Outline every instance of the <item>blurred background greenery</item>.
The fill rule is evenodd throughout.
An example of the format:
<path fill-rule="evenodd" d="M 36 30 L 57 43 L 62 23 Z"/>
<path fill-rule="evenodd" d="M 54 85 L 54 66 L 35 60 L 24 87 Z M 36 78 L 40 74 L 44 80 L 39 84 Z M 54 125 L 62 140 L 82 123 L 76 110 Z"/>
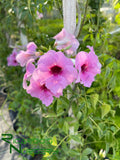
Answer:
<path fill-rule="evenodd" d="M 81 134 L 69 138 L 79 141 L 81 148 L 74 151 L 71 151 L 68 146 L 66 140 L 60 147 L 58 145 L 60 154 L 52 156 L 52 159 L 70 159 L 71 156 L 79 160 L 79 151 L 81 154 L 81 160 L 87 160 L 88 157 L 92 159 L 95 155 L 99 153 L 100 149 L 106 150 L 110 159 L 116 160 L 120 159 L 120 84 L 120 29 L 120 0 L 87 0 L 89 1 L 78 0 L 79 7 L 81 12 L 81 29 L 78 38 L 80 45 L 78 52 L 82 50 L 87 51 L 86 46 L 89 45 L 94 46 L 95 52 L 98 56 L 102 65 L 102 72 L 97 77 L 91 88 L 84 88 L 78 85 L 77 87 L 79 96 L 73 93 L 70 87 L 68 87 L 72 95 L 72 103 L 74 114 L 77 118 L 77 122 L 71 125 L 76 126 L 76 131 L 84 130 Z M 29 42 L 32 41 L 36 43 L 39 49 L 45 52 L 53 47 L 54 41 L 52 37 L 56 35 L 63 28 L 62 1 L 60 0 L 9 0 L 11 1 L 1 0 L 0 3 L 0 69 L 2 73 L 0 76 L 0 86 L 6 88 L 8 104 L 10 109 L 18 112 L 17 118 L 19 122 L 17 124 L 17 134 L 21 134 L 33 138 L 39 137 L 42 138 L 45 136 L 51 138 L 56 145 L 56 141 L 61 142 L 62 138 L 67 134 L 71 119 L 67 115 L 70 102 L 67 100 L 66 89 L 64 92 L 64 97 L 54 101 L 53 105 L 47 108 L 37 99 L 32 97 L 26 93 L 22 87 L 22 81 L 24 73 L 23 69 L 19 66 L 15 67 L 7 67 L 7 56 L 11 53 L 14 46 L 21 45 L 20 32 L 26 35 Z M 40 119 L 38 112 L 41 109 L 44 115 L 42 124 L 39 123 Z M 43 19 L 36 19 L 36 11 L 43 13 Z M 53 149 L 55 145 L 46 145 L 38 146 L 46 148 L 48 147 Z M 58 125 L 53 125 L 51 129 L 47 129 L 54 123 Z M 74 100 L 74 96 L 78 97 L 78 101 Z M 86 148 L 90 148 L 85 152 L 85 150 Z M 78 20 L 78 14 L 77 16 L 77 22 Z"/>

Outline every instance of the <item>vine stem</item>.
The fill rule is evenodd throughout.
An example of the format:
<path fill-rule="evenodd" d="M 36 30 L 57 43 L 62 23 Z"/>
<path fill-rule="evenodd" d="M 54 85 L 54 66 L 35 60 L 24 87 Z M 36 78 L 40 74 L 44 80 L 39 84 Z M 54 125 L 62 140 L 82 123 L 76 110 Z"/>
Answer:
<path fill-rule="evenodd" d="M 68 135 L 66 136 L 65 136 L 55 148 L 49 156 L 50 158 L 53 154 L 62 143 L 68 136 L 69 138 L 69 135 Z"/>
<path fill-rule="evenodd" d="M 47 129 L 47 130 L 43 138 L 44 138 L 52 127 L 56 124 L 57 120 Z"/>
<path fill-rule="evenodd" d="M 64 140 L 70 136 L 69 134 L 65 136 L 55 148 L 49 156 L 50 158 L 53 154 L 57 149 L 64 141 Z M 78 131 L 74 133 L 79 133 L 83 131 L 82 129 L 81 131 Z"/>
<path fill-rule="evenodd" d="M 101 129 L 93 119 L 89 116 L 89 119 L 95 124 L 97 128 L 101 131 Z"/>

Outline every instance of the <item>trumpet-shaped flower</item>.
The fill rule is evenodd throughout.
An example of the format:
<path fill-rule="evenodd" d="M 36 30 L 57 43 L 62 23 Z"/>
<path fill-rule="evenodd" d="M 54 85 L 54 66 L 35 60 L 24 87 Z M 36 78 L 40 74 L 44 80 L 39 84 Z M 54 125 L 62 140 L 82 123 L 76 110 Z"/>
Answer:
<path fill-rule="evenodd" d="M 79 43 L 77 39 L 76 40 L 75 36 L 70 33 L 66 31 L 67 30 L 63 28 L 62 31 L 55 36 L 53 37 L 56 41 L 55 40 L 55 45 L 58 50 L 60 50 L 64 49 L 68 47 L 69 49 L 68 48 L 65 52 L 69 55 L 73 54 L 77 49 L 79 47 Z"/>
<path fill-rule="evenodd" d="M 21 52 L 17 55 L 16 59 L 19 64 L 20 62 L 20 66 L 24 67 L 27 63 L 28 61 L 28 60 L 32 59 L 36 59 L 37 57 L 35 53 L 36 51 L 37 46 L 36 46 L 34 42 L 30 42 L 27 46 L 27 50 L 25 51 L 19 51 Z"/>
<path fill-rule="evenodd" d="M 16 57 L 18 54 L 19 53 L 16 48 L 14 50 L 13 48 L 12 54 L 10 54 L 7 58 L 7 65 L 10 66 L 18 66 L 19 65 L 17 61 L 16 62 Z"/>
<path fill-rule="evenodd" d="M 101 65 L 96 54 L 95 53 L 93 47 L 87 46 L 90 50 L 90 51 L 91 52 L 87 53 L 83 51 L 79 52 L 76 57 L 75 64 L 75 66 L 79 71 L 78 77 L 76 83 L 80 82 L 82 84 L 87 87 L 90 87 L 93 81 L 94 81 L 94 76 L 95 78 L 96 74 L 100 74 L 101 70 Z"/>
<path fill-rule="evenodd" d="M 54 94 L 48 89 L 45 83 L 45 78 L 46 80 L 47 74 L 43 72 L 42 73 L 39 69 L 35 69 L 30 80 L 30 85 L 26 88 L 27 92 L 28 93 L 33 97 L 39 98 L 42 102 L 44 104 L 47 106 L 48 106 L 52 103 Z"/>
<path fill-rule="evenodd" d="M 33 64 L 34 60 L 35 59 L 31 59 L 27 62 L 26 67 L 26 72 L 23 79 L 23 88 L 26 89 L 27 89 L 28 85 L 27 86 L 27 81 L 30 81 L 30 79 L 32 75 L 32 73 L 33 73 L 35 69 L 35 65 Z"/>
<path fill-rule="evenodd" d="M 70 84 L 76 79 L 77 75 L 77 71 L 73 66 L 73 65 L 72 61 L 68 58 L 61 52 L 56 52 L 52 50 L 49 50 L 45 55 L 41 56 L 41 57 L 38 62 L 38 69 L 46 75 L 46 79 L 45 82 L 46 86 L 50 91 L 56 95 L 62 95 L 62 92 L 65 87 Z"/>

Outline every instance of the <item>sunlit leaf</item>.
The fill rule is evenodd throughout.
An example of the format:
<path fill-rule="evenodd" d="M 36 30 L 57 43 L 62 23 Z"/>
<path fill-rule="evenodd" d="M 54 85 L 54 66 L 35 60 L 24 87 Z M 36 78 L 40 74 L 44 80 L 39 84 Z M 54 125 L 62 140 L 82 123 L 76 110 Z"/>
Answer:
<path fill-rule="evenodd" d="M 92 149 L 91 148 L 87 148 L 83 151 L 82 155 L 86 156 L 92 153 Z"/>
<path fill-rule="evenodd" d="M 104 116 L 108 114 L 110 112 L 111 108 L 112 107 L 108 104 L 104 104 L 101 106 L 102 118 L 104 118 Z"/>
<path fill-rule="evenodd" d="M 51 140 L 50 141 L 51 145 L 56 146 L 57 146 L 57 141 L 56 136 L 53 136 Z"/>

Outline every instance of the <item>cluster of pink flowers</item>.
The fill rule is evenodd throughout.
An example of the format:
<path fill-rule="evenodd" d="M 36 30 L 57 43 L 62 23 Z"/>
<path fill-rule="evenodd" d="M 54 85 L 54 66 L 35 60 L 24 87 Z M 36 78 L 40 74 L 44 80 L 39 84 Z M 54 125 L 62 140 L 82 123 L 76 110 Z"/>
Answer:
<path fill-rule="evenodd" d="M 72 83 L 77 77 L 77 71 L 74 67 L 72 62 L 71 59 L 67 58 L 62 52 L 55 52 L 54 50 L 50 50 L 45 54 L 40 57 L 37 63 L 37 67 L 35 67 L 34 63 L 33 65 L 34 59 L 30 59 L 27 63 L 26 68 L 26 72 L 23 79 L 23 86 L 26 90 L 31 96 L 39 98 L 46 106 L 48 106 L 52 103 L 53 99 L 53 96 L 58 98 L 59 97 L 61 96 L 64 88 L 66 88 L 66 86 Z M 30 83 L 27 87 L 27 81 L 31 82 Z"/>
<path fill-rule="evenodd" d="M 27 50 L 25 51 L 20 51 L 18 55 L 16 57 L 17 61 L 22 67 L 26 66 L 26 72 L 23 79 L 23 87 L 27 92 L 29 94 L 33 97 L 35 97 L 39 98 L 42 102 L 44 105 L 48 106 L 52 103 L 54 98 L 52 97 L 56 97 L 59 98 L 62 94 L 64 89 L 69 85 L 74 82 L 76 83 L 80 83 L 87 87 L 91 86 L 95 76 L 101 72 L 101 65 L 94 51 L 93 47 L 87 46 L 90 50 L 90 52 L 89 53 L 82 51 L 77 54 L 75 60 L 75 66 L 73 63 L 71 59 L 64 55 L 64 53 L 60 51 L 57 52 L 53 50 L 49 50 L 48 52 L 41 56 L 38 56 L 37 52 L 36 51 L 37 46 L 34 42 L 30 42 L 27 46 Z M 65 51 L 67 55 L 71 55 L 76 51 L 79 46 L 79 43 L 75 37 L 64 29 L 58 34 L 53 38 L 57 41 L 55 41 L 55 45 L 58 50 L 64 49 L 67 47 L 69 48 Z"/>

